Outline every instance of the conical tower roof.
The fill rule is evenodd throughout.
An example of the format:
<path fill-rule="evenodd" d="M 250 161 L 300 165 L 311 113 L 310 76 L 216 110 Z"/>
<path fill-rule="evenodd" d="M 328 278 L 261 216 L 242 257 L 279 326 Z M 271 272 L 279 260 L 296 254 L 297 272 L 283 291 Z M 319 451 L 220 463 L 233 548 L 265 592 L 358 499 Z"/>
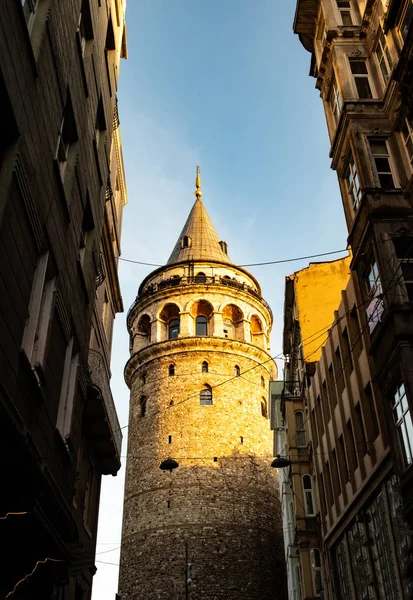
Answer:
<path fill-rule="evenodd" d="M 214 261 L 228 263 L 232 262 L 225 251 L 227 246 L 225 242 L 221 242 L 206 210 L 200 198 L 202 194 L 200 187 L 199 166 L 197 169 L 196 190 L 195 192 L 196 200 L 175 246 L 167 262 L 168 265 L 179 262 L 191 260 Z"/>

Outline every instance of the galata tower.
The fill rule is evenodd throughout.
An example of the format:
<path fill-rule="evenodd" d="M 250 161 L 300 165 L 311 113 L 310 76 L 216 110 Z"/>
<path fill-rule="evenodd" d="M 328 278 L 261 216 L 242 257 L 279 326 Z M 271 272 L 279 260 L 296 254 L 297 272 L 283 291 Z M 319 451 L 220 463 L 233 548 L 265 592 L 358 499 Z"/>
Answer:
<path fill-rule="evenodd" d="M 269 353 L 269 341 L 272 322 L 271 310 L 263 298 L 257 280 L 243 268 L 234 265 L 229 258 L 226 243 L 220 240 L 204 207 L 198 169 L 194 204 L 168 262 L 148 275 L 140 285 L 137 297 L 128 315 L 127 324 L 130 335 L 130 358 L 125 369 L 126 382 L 131 391 L 119 590 L 121 600 L 272 600 L 285 598 L 284 555 L 277 472 L 271 468 L 272 440 L 267 413 L 269 381 L 276 378 L 276 366 Z"/>

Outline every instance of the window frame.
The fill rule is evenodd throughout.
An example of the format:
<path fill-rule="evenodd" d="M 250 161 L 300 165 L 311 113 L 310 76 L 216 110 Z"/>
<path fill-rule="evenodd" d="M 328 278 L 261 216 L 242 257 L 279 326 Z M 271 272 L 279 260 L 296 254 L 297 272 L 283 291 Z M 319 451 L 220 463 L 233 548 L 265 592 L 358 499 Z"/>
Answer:
<path fill-rule="evenodd" d="M 406 118 L 401 129 L 401 135 L 403 143 L 404 148 L 408 159 L 411 171 L 413 171 L 413 123 L 407 118 Z M 403 132 L 406 130 L 407 131 L 407 135 Z M 410 146 L 410 151 L 408 147 L 408 146 Z"/>
<path fill-rule="evenodd" d="M 323 589 L 322 566 L 321 553 L 319 549 L 315 547 L 310 549 L 310 559 L 312 571 L 313 595 L 316 599 L 322 596 Z M 318 554 L 318 566 L 316 563 L 316 551 Z M 317 589 L 318 577 L 319 581 L 320 589 Z"/>
<path fill-rule="evenodd" d="M 376 95 L 375 90 L 373 86 L 373 82 L 370 71 L 367 57 L 360 56 L 348 56 L 349 67 L 350 69 L 350 73 L 353 79 L 356 96 L 359 100 L 365 100 L 374 99 Z M 360 96 L 360 92 L 357 83 L 357 79 L 365 79 L 367 80 L 370 92 L 370 96 Z M 352 68 L 352 64 L 361 64 L 362 62 L 366 68 L 366 73 L 354 73 Z"/>
<path fill-rule="evenodd" d="M 72 423 L 72 419 L 77 383 L 77 378 L 79 362 L 79 353 L 75 351 L 74 336 L 69 341 L 66 350 L 64 367 L 61 388 L 56 427 L 65 441 L 70 437 Z"/>
<path fill-rule="evenodd" d="M 337 124 L 340 118 L 342 111 L 344 103 L 343 102 L 343 97 L 334 71 L 333 69 L 332 80 L 328 96 L 328 100 L 332 114 L 336 124 Z"/>
<path fill-rule="evenodd" d="M 208 373 L 209 371 L 209 365 L 207 361 L 203 361 L 201 369 L 202 374 L 203 373 Z"/>
<path fill-rule="evenodd" d="M 311 475 L 305 473 L 302 477 L 302 486 L 303 492 L 304 506 L 305 512 L 308 517 L 316 516 L 316 511 L 314 494 L 312 482 Z M 305 481 L 308 477 L 310 483 L 310 487 L 305 487 Z M 310 509 L 311 507 L 312 511 Z M 309 502 L 310 499 L 310 504 Z"/>
<path fill-rule="evenodd" d="M 362 197 L 362 189 L 356 163 L 354 157 L 353 151 L 350 151 L 346 173 L 345 178 L 346 185 L 348 194 L 350 198 L 353 212 L 356 212 L 359 208 L 361 203 Z"/>
<path fill-rule="evenodd" d="M 295 431 L 296 445 L 297 448 L 307 448 L 307 438 L 306 434 L 304 414 L 302 410 L 298 410 L 294 412 Z M 299 415 L 301 418 L 301 422 L 299 422 Z"/>
<path fill-rule="evenodd" d="M 208 406 L 213 405 L 213 395 L 211 386 L 207 384 L 205 384 L 204 388 L 200 391 L 199 398 L 199 402 L 201 406 Z"/>
<path fill-rule="evenodd" d="M 384 191 L 389 190 L 398 189 L 400 186 L 397 179 L 397 173 L 393 162 L 391 153 L 388 142 L 388 138 L 384 137 L 368 136 L 367 139 L 370 153 L 372 160 L 372 164 L 375 187 L 378 187 Z M 377 153 L 377 151 L 373 151 L 372 144 L 378 144 L 383 141 L 386 152 L 385 154 Z M 393 187 L 389 187 L 383 185 L 384 181 L 381 181 L 380 176 L 384 177 L 390 175 L 392 177 Z M 386 159 L 388 163 L 389 171 L 386 171 L 378 168 L 377 160 L 382 160 Z"/>
<path fill-rule="evenodd" d="M 384 83 L 386 86 L 390 78 L 392 73 L 393 67 L 393 60 L 392 60 L 387 42 L 387 39 L 382 29 L 379 25 L 377 36 L 377 41 L 376 45 L 375 50 L 376 57 L 379 65 L 379 70 L 383 78 Z M 387 76 L 383 69 L 383 65 L 384 65 Z"/>
<path fill-rule="evenodd" d="M 393 420 L 396 428 L 398 443 L 405 469 L 410 468 L 413 464 L 413 421 L 404 383 L 401 379 L 400 382 L 394 385 L 391 395 Z M 406 416 L 409 422 L 410 423 L 406 424 Z"/>
<path fill-rule="evenodd" d="M 341 26 L 348 27 L 353 27 L 357 25 L 353 8 L 351 0 L 336 0 L 336 5 L 339 16 L 341 22 Z M 351 23 L 344 23 L 343 14 L 349 14 L 350 16 Z M 344 6 L 340 6 L 341 3 Z M 347 7 L 343 4 L 348 5 Z"/>
<path fill-rule="evenodd" d="M 179 338 L 180 330 L 180 318 L 178 317 L 173 317 L 168 323 L 168 340 L 177 339 Z M 176 334 L 175 336 L 175 332 L 176 330 Z"/>
<path fill-rule="evenodd" d="M 204 315 L 198 315 L 195 320 L 195 335 L 198 336 L 208 336 L 208 318 Z M 200 332 L 202 327 L 202 330 L 205 332 Z"/>

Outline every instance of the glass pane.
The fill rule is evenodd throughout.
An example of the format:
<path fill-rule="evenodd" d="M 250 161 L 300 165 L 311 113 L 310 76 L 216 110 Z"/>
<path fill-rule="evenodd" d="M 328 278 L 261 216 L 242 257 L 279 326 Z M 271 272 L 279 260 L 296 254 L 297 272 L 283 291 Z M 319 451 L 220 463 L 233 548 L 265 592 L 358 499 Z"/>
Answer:
<path fill-rule="evenodd" d="M 207 335 L 207 321 L 206 317 L 201 316 L 196 318 L 196 335 Z"/>
<path fill-rule="evenodd" d="M 388 152 L 385 140 L 381 139 L 374 139 L 370 138 L 369 141 L 371 149 L 373 155 L 383 155 L 388 156 Z"/>
<path fill-rule="evenodd" d="M 380 187 L 384 189 L 390 190 L 395 188 L 395 184 L 394 183 L 393 178 L 391 175 L 383 174 L 379 174 Z"/>
<path fill-rule="evenodd" d="M 353 74 L 366 74 L 367 76 L 368 72 L 367 67 L 365 59 L 350 59 L 350 64 L 351 70 Z"/>
<path fill-rule="evenodd" d="M 351 26 L 353 25 L 350 11 L 341 11 L 342 24 L 345 26 Z"/>
<path fill-rule="evenodd" d="M 407 412 L 405 417 L 406 425 L 406 432 L 408 444 L 408 464 L 412 463 L 413 453 L 413 425 L 411 416 L 410 412 Z"/>
<path fill-rule="evenodd" d="M 356 77 L 355 80 L 359 99 L 367 99 L 372 98 L 372 94 L 369 82 L 367 77 Z"/>
<path fill-rule="evenodd" d="M 391 171 L 389 162 L 388 158 L 375 158 L 375 162 L 377 170 L 380 173 L 391 173 Z"/>
<path fill-rule="evenodd" d="M 386 82 L 388 80 L 389 76 L 389 74 L 386 63 L 384 59 L 383 58 L 380 62 L 380 65 L 381 71 Z"/>

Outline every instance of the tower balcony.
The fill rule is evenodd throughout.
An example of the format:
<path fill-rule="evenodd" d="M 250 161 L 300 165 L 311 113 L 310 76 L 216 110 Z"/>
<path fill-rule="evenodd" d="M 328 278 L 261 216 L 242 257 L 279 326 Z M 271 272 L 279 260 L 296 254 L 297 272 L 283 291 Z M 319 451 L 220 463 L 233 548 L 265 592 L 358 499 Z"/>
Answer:
<path fill-rule="evenodd" d="M 186 288 L 190 286 L 222 286 L 246 293 L 252 296 L 265 306 L 271 317 L 273 319 L 272 311 L 269 305 L 261 295 L 252 287 L 243 282 L 238 281 L 229 277 L 216 275 L 214 276 L 181 276 L 175 275 L 159 282 L 154 282 L 147 285 L 138 296 L 128 312 L 127 321 L 134 310 L 139 304 L 148 298 L 151 298 L 166 290 L 170 290 L 174 288 Z"/>
<path fill-rule="evenodd" d="M 89 424 L 90 436 L 93 441 L 95 450 L 100 460 L 102 474 L 116 474 L 120 467 L 120 459 L 122 439 L 122 435 L 110 386 L 110 381 L 105 362 L 101 353 L 89 348 L 88 364 L 89 368 L 88 395 L 85 411 Z"/>

